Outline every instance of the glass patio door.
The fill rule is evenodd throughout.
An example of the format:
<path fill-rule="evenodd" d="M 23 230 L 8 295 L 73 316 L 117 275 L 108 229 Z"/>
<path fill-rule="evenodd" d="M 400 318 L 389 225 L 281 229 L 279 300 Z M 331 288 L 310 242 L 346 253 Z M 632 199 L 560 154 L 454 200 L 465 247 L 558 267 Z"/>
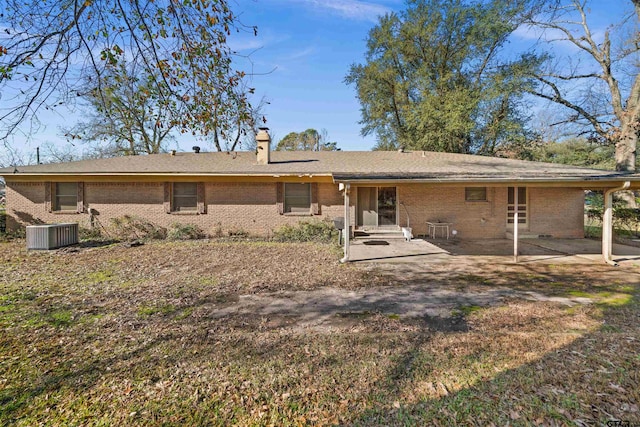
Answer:
<path fill-rule="evenodd" d="M 358 187 L 357 192 L 357 225 L 365 227 L 393 226 L 397 225 L 397 198 L 396 187 Z"/>
<path fill-rule="evenodd" d="M 397 206 L 396 187 L 379 187 L 377 200 L 378 206 L 378 226 L 393 226 L 397 225 Z"/>

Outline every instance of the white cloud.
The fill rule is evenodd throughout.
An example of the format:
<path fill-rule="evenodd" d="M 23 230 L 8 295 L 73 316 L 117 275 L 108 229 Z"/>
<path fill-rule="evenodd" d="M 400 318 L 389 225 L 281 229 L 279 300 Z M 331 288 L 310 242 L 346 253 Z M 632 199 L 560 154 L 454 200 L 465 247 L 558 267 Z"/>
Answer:
<path fill-rule="evenodd" d="M 314 46 L 310 46 L 308 47 L 291 53 L 285 58 L 282 59 L 286 61 L 291 61 L 301 59 L 306 57 L 314 53 L 316 50 Z"/>
<path fill-rule="evenodd" d="M 389 7 L 379 4 L 357 0 L 296 0 L 296 1 L 313 7 L 316 9 L 324 9 L 349 19 L 377 22 L 378 17 L 392 11 Z"/>
<path fill-rule="evenodd" d="M 291 38 L 285 34 L 275 34 L 268 30 L 265 32 L 259 32 L 257 38 L 251 34 L 244 34 L 237 36 L 234 34 L 228 38 L 227 43 L 229 47 L 232 51 L 245 53 L 261 49 L 267 46 L 274 46 Z"/>

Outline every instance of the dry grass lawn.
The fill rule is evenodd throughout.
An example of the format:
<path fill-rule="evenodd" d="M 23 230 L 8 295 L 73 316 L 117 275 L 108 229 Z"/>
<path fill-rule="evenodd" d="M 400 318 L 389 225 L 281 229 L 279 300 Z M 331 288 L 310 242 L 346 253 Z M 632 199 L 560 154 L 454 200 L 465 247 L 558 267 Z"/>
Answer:
<path fill-rule="evenodd" d="M 601 425 L 612 419 L 640 423 L 640 306 L 638 302 L 640 268 L 616 269 L 606 266 L 530 266 L 525 270 L 486 267 L 457 276 L 433 274 L 432 281 L 445 280 L 457 289 L 492 286 L 494 280 L 552 295 L 576 295 L 591 298 L 595 303 L 570 306 L 513 299 L 491 307 L 461 306 L 453 315 L 464 328 L 438 328 L 423 319 L 374 312 L 344 313 L 348 320 L 330 328 L 300 327 L 295 313 L 270 317 L 233 313 L 234 304 L 246 294 L 265 294 L 285 290 L 303 291 L 329 287 L 347 290 L 376 286 L 402 286 L 400 282 L 353 265 L 339 265 L 336 248 L 324 245 L 253 242 L 161 242 L 130 248 L 118 245 L 27 254 L 23 240 L 0 244 L 0 425 L 417 425 Z"/>

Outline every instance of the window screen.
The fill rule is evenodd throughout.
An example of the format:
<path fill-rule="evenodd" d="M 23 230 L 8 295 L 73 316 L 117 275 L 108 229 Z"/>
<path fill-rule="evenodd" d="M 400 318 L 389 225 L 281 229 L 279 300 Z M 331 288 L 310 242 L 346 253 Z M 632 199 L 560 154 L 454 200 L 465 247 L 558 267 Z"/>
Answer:
<path fill-rule="evenodd" d="M 286 183 L 284 187 L 285 192 L 284 203 L 284 211 L 292 213 L 310 213 L 311 199 L 311 195 L 310 184 Z"/>
<path fill-rule="evenodd" d="M 172 211 L 178 212 L 181 211 L 197 211 L 197 183 L 173 183 L 173 190 Z"/>
<path fill-rule="evenodd" d="M 74 182 L 70 183 L 55 183 L 55 193 L 54 210 L 59 211 L 76 211 L 78 202 L 78 187 L 77 183 Z"/>
<path fill-rule="evenodd" d="M 487 191 L 486 187 L 465 187 L 465 201 L 487 201 Z"/>

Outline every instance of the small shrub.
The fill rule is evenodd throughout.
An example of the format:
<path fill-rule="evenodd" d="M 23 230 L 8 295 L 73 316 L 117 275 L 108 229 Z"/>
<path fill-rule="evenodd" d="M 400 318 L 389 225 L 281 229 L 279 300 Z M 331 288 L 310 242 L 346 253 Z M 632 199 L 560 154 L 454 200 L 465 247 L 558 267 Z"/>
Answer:
<path fill-rule="evenodd" d="M 102 233 L 100 229 L 96 227 L 84 228 L 86 227 L 80 227 L 78 231 L 79 232 L 79 236 L 81 240 L 93 240 L 100 239 L 103 237 Z"/>
<path fill-rule="evenodd" d="M 123 240 L 137 240 L 141 239 L 145 240 L 152 239 L 165 239 L 167 233 L 166 229 L 140 217 L 125 215 L 126 216 L 111 219 L 111 226 L 116 237 Z"/>
<path fill-rule="evenodd" d="M 214 227 L 212 232 L 212 236 L 218 238 L 223 237 L 224 234 L 222 226 L 222 223 L 218 222 L 215 227 Z"/>
<path fill-rule="evenodd" d="M 615 207 L 614 210 L 614 223 L 618 229 L 624 230 L 627 234 L 634 235 L 639 235 L 640 229 L 640 209 L 635 208 L 619 207 Z"/>
<path fill-rule="evenodd" d="M 640 209 L 627 207 L 614 204 L 613 209 L 613 226 L 619 234 L 620 233 L 630 235 L 640 235 Z M 604 208 L 602 206 L 598 207 L 590 207 L 585 210 L 589 224 L 600 224 L 603 217 Z"/>
<path fill-rule="evenodd" d="M 234 229 L 230 229 L 228 232 L 228 236 L 234 238 L 244 238 L 249 237 L 249 233 L 245 230 L 240 228 L 236 228 Z"/>
<path fill-rule="evenodd" d="M 0 242 L 7 242 L 12 240 L 21 239 L 25 239 L 26 237 L 26 229 L 25 227 L 21 227 L 16 230 L 7 230 L 3 233 L 0 232 Z"/>
<path fill-rule="evenodd" d="M 290 242 L 307 242 L 311 241 L 318 242 L 328 242 L 335 241 L 338 235 L 338 231 L 334 226 L 332 221 L 326 219 L 322 221 L 302 221 L 294 225 L 285 225 L 275 230 L 273 237 L 275 241 Z"/>
<path fill-rule="evenodd" d="M 167 232 L 167 239 L 172 240 L 194 240 L 201 239 L 207 236 L 205 234 L 197 225 L 189 224 L 173 223 Z"/>
<path fill-rule="evenodd" d="M 0 208 L 0 235 L 6 233 L 6 211 L 4 208 Z"/>

